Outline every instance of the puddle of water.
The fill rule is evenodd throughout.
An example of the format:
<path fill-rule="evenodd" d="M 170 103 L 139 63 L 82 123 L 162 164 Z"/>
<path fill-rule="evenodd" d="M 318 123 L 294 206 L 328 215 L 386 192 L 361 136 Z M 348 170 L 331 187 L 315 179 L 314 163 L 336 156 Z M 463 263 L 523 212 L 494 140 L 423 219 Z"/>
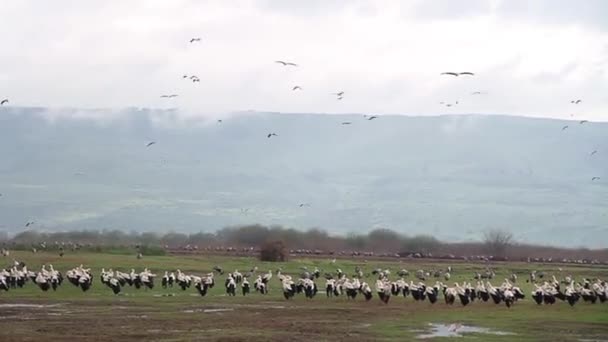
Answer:
<path fill-rule="evenodd" d="M 36 304 L 30 304 L 16 303 L 14 304 L 0 304 L 0 308 L 50 308 L 60 306 L 61 304 L 42 305 Z"/>
<path fill-rule="evenodd" d="M 204 308 L 203 313 L 210 313 L 221 312 L 225 312 L 234 311 L 234 309 L 228 308 L 220 308 L 216 309 L 205 309 Z"/>
<path fill-rule="evenodd" d="M 440 337 L 463 337 L 463 334 L 470 333 L 476 333 L 498 335 L 502 336 L 507 335 L 514 335 L 513 333 L 498 331 L 487 328 L 463 325 L 461 324 L 445 324 L 429 323 L 430 328 L 424 334 L 420 334 L 416 336 L 419 339 L 424 339 Z"/>

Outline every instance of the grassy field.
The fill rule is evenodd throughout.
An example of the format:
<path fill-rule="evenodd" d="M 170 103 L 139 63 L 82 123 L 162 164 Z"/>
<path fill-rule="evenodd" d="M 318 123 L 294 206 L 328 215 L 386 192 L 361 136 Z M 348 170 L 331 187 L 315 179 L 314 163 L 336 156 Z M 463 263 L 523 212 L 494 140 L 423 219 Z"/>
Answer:
<path fill-rule="evenodd" d="M 0 293 L 0 341 L 50 340 L 55 341 L 110 341 L 149 340 L 178 341 L 182 340 L 259 341 L 286 340 L 290 341 L 393 340 L 406 341 L 428 332 L 429 324 L 465 324 L 511 334 L 470 333 L 463 336 L 481 341 L 561 341 L 608 340 L 608 303 L 594 305 L 580 302 L 572 308 L 562 301 L 552 306 L 537 306 L 530 297 L 531 286 L 524 281 L 532 268 L 560 278 L 567 276 L 608 279 L 608 268 L 556 265 L 539 265 L 520 263 L 496 263 L 492 265 L 498 274 L 492 282 L 496 287 L 512 272 L 517 273 L 527 298 L 509 309 L 502 305 L 476 302 L 466 307 L 445 305 L 440 297 L 439 303 L 416 302 L 410 297 L 393 297 L 387 306 L 377 298 L 367 303 L 361 298 L 351 302 L 344 297 L 328 298 L 321 292 L 312 301 L 300 296 L 290 301 L 284 300 L 276 276 L 270 281 L 270 294 L 230 297 L 224 295 L 223 276 L 217 276 L 217 284 L 206 297 L 199 296 L 193 288 L 183 291 L 177 288 L 163 289 L 159 283 L 165 270 L 180 269 L 184 272 L 198 274 L 210 272 L 214 265 L 220 265 L 227 271 L 237 270 L 245 272 L 257 265 L 261 273 L 281 267 L 284 273 L 298 275 L 303 266 L 332 272 L 339 268 L 351 275 L 358 264 L 368 274 L 377 267 L 388 268 L 394 273 L 405 267 L 412 274 L 418 269 L 444 269 L 450 264 L 454 269 L 451 282 L 472 281 L 473 274 L 485 268 L 484 264 L 434 262 L 428 261 L 385 261 L 339 260 L 333 265 L 326 259 L 294 259 L 285 263 L 263 263 L 251 258 L 208 256 L 179 256 L 145 257 L 139 261 L 131 255 L 95 254 L 91 253 L 69 254 L 61 258 L 57 254 L 14 252 L 10 258 L 0 259 L 0 263 L 9 265 L 13 258 L 26 262 L 30 270 L 38 270 L 42 264 L 51 264 L 62 272 L 81 264 L 91 268 L 95 277 L 93 287 L 86 293 L 66 282 L 56 291 L 43 292 L 30 282 L 23 288 Z M 140 272 L 146 266 L 158 275 L 154 290 L 136 290 L 127 286 L 118 297 L 98 281 L 101 267 L 128 271 L 133 268 Z M 322 279 L 316 282 L 321 290 L 326 282 Z M 369 275 L 367 280 L 373 288 L 374 278 Z M 451 338 L 431 338 L 437 340 Z"/>

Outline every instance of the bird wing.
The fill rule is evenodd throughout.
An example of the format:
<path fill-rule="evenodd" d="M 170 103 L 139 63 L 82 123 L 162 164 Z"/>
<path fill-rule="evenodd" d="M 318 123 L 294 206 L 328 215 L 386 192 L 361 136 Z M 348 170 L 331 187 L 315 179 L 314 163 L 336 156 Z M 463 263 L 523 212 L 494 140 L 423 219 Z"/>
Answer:
<path fill-rule="evenodd" d="M 151 146 L 155 144 L 155 142 L 151 142 L 147 144 L 146 147 L 147 147 Z"/>
<path fill-rule="evenodd" d="M 473 76 L 475 74 L 471 72 L 460 72 L 459 75 L 469 75 Z"/>
<path fill-rule="evenodd" d="M 9 102 L 8 99 L 5 99 L 1 101 L 0 104 L 1 105 L 2 105 Z"/>
<path fill-rule="evenodd" d="M 289 62 L 291 63 L 286 63 L 286 65 L 295 66 L 297 67 L 298 65 L 294 63 L 293 63 Z"/>
<path fill-rule="evenodd" d="M 275 63 L 278 63 L 284 65 L 284 66 L 288 64 L 287 63 L 283 61 L 277 60 L 279 61 L 275 61 Z"/>
<path fill-rule="evenodd" d="M 440 74 L 442 75 L 446 75 L 459 76 L 459 74 L 454 72 L 444 72 Z"/>

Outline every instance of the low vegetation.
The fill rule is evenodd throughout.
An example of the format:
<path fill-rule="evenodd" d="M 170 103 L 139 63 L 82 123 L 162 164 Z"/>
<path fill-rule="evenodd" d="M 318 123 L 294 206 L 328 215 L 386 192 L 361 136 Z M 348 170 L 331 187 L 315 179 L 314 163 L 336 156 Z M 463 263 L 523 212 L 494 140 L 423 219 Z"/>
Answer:
<path fill-rule="evenodd" d="M 4 318 L 0 323 L 0 341 L 49 339 L 108 340 L 234 340 L 263 341 L 306 340 L 331 341 L 347 339 L 366 341 L 411 340 L 427 331 L 429 324 L 464 324 L 505 332 L 511 335 L 476 334 L 477 338 L 486 341 L 563 341 L 598 340 L 608 335 L 608 304 L 593 304 L 582 302 L 573 307 L 561 301 L 553 305 L 537 305 L 530 297 L 533 286 L 524 280 L 530 272 L 543 273 L 545 277 L 608 278 L 608 269 L 602 266 L 533 264 L 518 262 L 463 262 L 433 261 L 421 259 L 406 261 L 329 259 L 325 258 L 295 258 L 286 262 L 261 262 L 256 257 L 196 256 L 151 256 L 138 259 L 133 256 L 79 251 L 60 257 L 56 253 L 20 251 L 0 260 L 9 265 L 14 259 L 22 261 L 32 270 L 38 270 L 45 263 L 64 273 L 81 264 L 90 269 L 93 276 L 93 284 L 87 292 L 67 283 L 52 291 L 43 292 L 30 282 L 23 288 L 0 292 L 0 309 Z M 452 268 L 450 283 L 468 281 L 489 267 L 495 270 L 497 284 L 512 274 L 518 275 L 517 285 L 522 288 L 527 297 L 509 308 L 491 303 L 474 302 L 466 306 L 414 301 L 410 298 L 395 297 L 386 305 L 375 296 L 368 302 L 360 297 L 352 301 L 343 296 L 328 298 L 322 293 L 310 300 L 301 295 L 285 301 L 276 271 L 297 277 L 303 270 L 319 268 L 322 274 L 340 269 L 351 275 L 359 266 L 366 282 L 374 283 L 374 269 L 391 269 L 393 279 L 398 270 L 410 269 L 408 280 L 416 280 L 413 274 L 418 269 L 431 270 L 448 268 Z M 227 296 L 223 285 L 228 273 L 238 269 L 244 272 L 256 267 L 262 276 L 271 270 L 276 275 L 269 282 L 269 293 L 265 295 L 253 292 L 246 296 Z M 219 266 L 224 270 L 222 275 L 216 272 L 217 285 L 203 298 L 192 288 L 182 291 L 177 285 L 166 289 L 159 285 L 164 271 L 180 270 L 187 273 L 202 275 L 212 272 Z M 136 289 L 127 285 L 118 296 L 100 282 L 99 277 L 102 268 L 128 272 L 133 268 L 139 273 L 146 268 L 156 275 L 156 287 Z"/>

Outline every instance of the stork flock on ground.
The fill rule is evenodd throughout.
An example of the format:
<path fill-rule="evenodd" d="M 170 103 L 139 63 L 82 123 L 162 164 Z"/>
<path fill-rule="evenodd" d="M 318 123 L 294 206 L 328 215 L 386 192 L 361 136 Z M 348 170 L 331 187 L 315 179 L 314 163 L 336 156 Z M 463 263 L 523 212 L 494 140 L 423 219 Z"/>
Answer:
<path fill-rule="evenodd" d="M 495 272 L 489 270 L 482 274 L 473 274 L 472 281 L 477 280 L 475 285 L 468 281 L 447 285 L 453 271 L 451 267 L 438 271 L 429 271 L 419 270 L 413 274 L 414 280 L 405 280 L 411 274 L 405 269 L 398 271 L 396 279 L 391 280 L 391 271 L 387 269 L 376 269 L 365 275 L 360 267 L 356 267 L 351 278 L 340 269 L 330 273 L 323 273 L 316 267 L 312 272 L 305 268 L 296 276 L 286 274 L 280 269 L 260 274 L 256 266 L 244 274 L 237 270 L 227 274 L 224 280 L 225 296 L 236 296 L 238 291 L 244 296 L 256 293 L 266 296 L 270 291 L 273 275 L 278 279 L 278 286 L 287 301 L 302 293 L 307 299 L 312 299 L 319 293 L 324 293 L 327 298 L 346 296 L 350 300 L 355 300 L 358 296 L 363 297 L 365 301 L 371 301 L 376 295 L 383 303 L 388 304 L 391 297 L 410 296 L 417 302 L 427 301 L 433 305 L 442 298 L 447 305 L 453 305 L 458 301 L 464 307 L 476 301 L 512 306 L 517 302 L 526 298 L 524 292 L 517 284 L 517 275 L 513 274 L 498 286 L 493 286 L 490 280 L 495 276 Z M 544 274 L 533 271 L 525 282 L 532 282 L 534 287 L 531 293 L 532 299 L 538 304 L 554 304 L 559 300 L 574 306 L 580 299 L 589 303 L 605 303 L 608 297 L 608 283 L 599 279 L 584 279 L 577 281 L 571 276 L 566 276 L 560 281 L 553 275 L 549 281 L 542 281 Z M 0 290 L 7 291 L 22 288 L 30 281 L 45 292 L 51 290 L 56 291 L 64 281 L 64 275 L 51 265 L 43 265 L 38 272 L 30 271 L 25 264 L 15 261 L 13 266 L 0 271 Z M 224 270 L 216 265 L 212 271 L 203 275 L 188 274 L 179 269 L 172 271 L 165 271 L 161 279 L 162 289 L 178 288 L 185 291 L 192 287 L 203 297 L 216 285 L 215 277 L 224 277 Z M 119 295 L 126 286 L 138 289 L 150 290 L 154 288 L 157 275 L 146 268 L 139 273 L 132 269 L 128 272 L 101 269 L 99 278 L 101 284 L 108 287 L 115 295 Z M 89 268 L 80 265 L 65 272 L 65 277 L 73 285 L 86 292 L 92 287 L 94 277 Z M 375 277 L 374 288 L 364 280 L 370 277 Z M 425 283 L 430 277 L 439 278 L 432 285 Z M 325 277 L 325 284 L 322 291 L 317 284 Z"/>

